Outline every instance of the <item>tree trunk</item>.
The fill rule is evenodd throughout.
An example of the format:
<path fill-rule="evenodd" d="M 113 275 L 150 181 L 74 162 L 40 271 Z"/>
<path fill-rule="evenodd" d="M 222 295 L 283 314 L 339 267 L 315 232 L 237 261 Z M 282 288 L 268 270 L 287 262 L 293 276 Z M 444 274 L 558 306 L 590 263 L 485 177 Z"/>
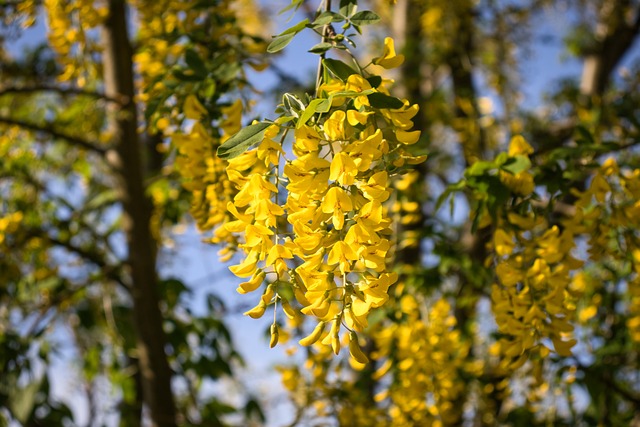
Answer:
<path fill-rule="evenodd" d="M 142 148 L 137 130 L 137 114 L 134 99 L 134 82 L 132 52 L 127 29 L 125 0 L 109 0 L 109 16 L 106 20 L 103 35 L 104 54 L 103 52 L 105 94 L 109 97 L 126 100 L 126 105 L 111 109 L 112 129 L 114 141 L 114 151 L 107 156 L 114 170 L 123 206 L 122 220 L 128 249 L 127 264 L 130 276 L 130 285 L 133 301 L 133 319 L 137 335 L 136 347 L 142 384 L 143 400 L 148 410 L 154 427 L 176 426 L 176 414 L 171 385 L 171 373 L 165 353 L 166 338 L 162 326 L 163 319 L 159 307 L 156 270 L 156 243 L 151 234 L 150 226 L 151 204 L 145 193 L 144 182 L 144 173 L 141 152 Z"/>
<path fill-rule="evenodd" d="M 597 46 L 593 47 L 584 57 L 584 65 L 580 88 L 581 94 L 587 97 L 602 97 L 611 79 L 611 75 L 635 41 L 640 31 L 640 11 L 631 9 L 628 1 L 612 0 L 604 2 L 600 10 L 600 17 L 595 29 Z M 627 16 L 631 15 L 630 10 L 634 18 L 633 22 L 627 22 Z"/>

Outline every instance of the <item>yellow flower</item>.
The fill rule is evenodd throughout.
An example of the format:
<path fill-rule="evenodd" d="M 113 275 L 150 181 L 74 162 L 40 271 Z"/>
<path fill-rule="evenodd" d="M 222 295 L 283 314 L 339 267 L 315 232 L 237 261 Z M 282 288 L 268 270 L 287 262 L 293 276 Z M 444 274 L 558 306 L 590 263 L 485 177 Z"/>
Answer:
<path fill-rule="evenodd" d="M 365 78 L 357 74 L 353 74 L 348 77 L 347 82 L 345 88 L 346 91 L 361 92 L 371 89 L 371 85 Z M 354 98 L 354 105 L 356 109 L 360 109 L 364 106 L 370 106 L 367 96 L 361 95 Z"/>
<path fill-rule="evenodd" d="M 329 141 L 337 141 L 346 139 L 345 132 L 344 124 L 346 115 L 344 111 L 341 110 L 337 110 L 325 121 L 324 126 L 324 131 L 326 136 Z"/>
<path fill-rule="evenodd" d="M 242 107 L 242 101 L 238 98 L 231 106 L 227 107 L 222 107 L 221 110 L 222 114 L 227 117 L 221 122 L 220 126 L 228 137 L 236 133 L 241 129 Z"/>
<path fill-rule="evenodd" d="M 360 112 L 356 110 L 348 110 L 346 114 L 347 120 L 351 126 L 364 125 L 366 124 L 369 116 L 373 114 L 373 111 L 365 112 Z"/>
<path fill-rule="evenodd" d="M 258 257 L 258 253 L 254 252 L 250 252 L 244 260 L 239 265 L 229 267 L 229 270 L 237 276 L 240 277 L 248 277 L 253 276 L 257 269 Z"/>
<path fill-rule="evenodd" d="M 245 294 L 254 291 L 259 288 L 263 281 L 266 275 L 264 272 L 260 270 L 255 274 L 253 276 L 250 280 L 242 283 L 237 287 L 237 292 L 241 294 Z"/>
<path fill-rule="evenodd" d="M 273 246 L 270 250 L 268 256 L 266 260 L 266 266 L 274 265 L 276 271 L 280 277 L 284 276 L 284 275 L 288 269 L 285 259 L 292 259 L 293 255 L 290 249 L 285 246 L 279 244 Z"/>
<path fill-rule="evenodd" d="M 354 161 L 349 155 L 344 152 L 339 152 L 332 160 L 330 170 L 330 180 L 336 181 L 345 186 L 352 185 L 358 172 L 358 170 Z"/>
<path fill-rule="evenodd" d="M 346 243 L 342 241 L 337 241 L 333 246 L 328 256 L 327 263 L 329 265 L 334 265 L 338 264 L 340 272 L 344 274 L 350 271 L 349 267 L 351 262 L 357 260 L 358 257 L 351 247 L 351 246 Z"/>
<path fill-rule="evenodd" d="M 515 245 L 513 241 L 513 235 L 509 233 L 502 229 L 497 229 L 494 235 L 494 245 L 496 253 L 500 256 L 504 256 L 509 255 L 514 251 Z"/>
<path fill-rule="evenodd" d="M 387 36 L 384 41 L 384 46 L 383 55 L 374 59 L 373 63 L 387 69 L 395 68 L 401 65 L 404 61 L 404 55 L 396 55 L 394 43 L 393 39 Z"/>
<path fill-rule="evenodd" d="M 396 131 L 396 136 L 399 142 L 403 144 L 410 145 L 416 143 L 419 139 L 422 132 L 418 130 L 409 132 L 410 131 L 404 131 L 400 129 Z"/>
<path fill-rule="evenodd" d="M 390 193 L 387 185 L 388 175 L 386 171 L 382 171 L 374 174 L 367 182 L 367 184 L 361 185 L 360 188 L 362 190 L 364 197 L 370 200 L 376 200 L 382 202 L 386 201 L 389 197 Z"/>
<path fill-rule="evenodd" d="M 511 158 L 517 155 L 528 155 L 534 152 L 533 148 L 531 147 L 521 135 L 515 135 L 511 140 L 509 145 L 508 154 Z"/>
<path fill-rule="evenodd" d="M 189 119 L 200 120 L 202 116 L 207 114 L 207 110 L 198 100 L 195 95 L 191 94 L 185 99 L 183 107 L 185 116 Z"/>
<path fill-rule="evenodd" d="M 606 180 L 600 173 L 596 173 L 596 174 L 593 178 L 589 188 L 589 192 L 591 192 L 599 203 L 604 203 L 606 198 L 607 194 L 611 192 L 611 188 Z"/>
<path fill-rule="evenodd" d="M 344 213 L 350 211 L 353 209 L 351 198 L 343 188 L 334 186 L 329 189 L 321 205 L 322 212 L 329 214 L 332 214 L 332 221 L 334 226 L 337 230 L 341 230 L 344 225 Z"/>

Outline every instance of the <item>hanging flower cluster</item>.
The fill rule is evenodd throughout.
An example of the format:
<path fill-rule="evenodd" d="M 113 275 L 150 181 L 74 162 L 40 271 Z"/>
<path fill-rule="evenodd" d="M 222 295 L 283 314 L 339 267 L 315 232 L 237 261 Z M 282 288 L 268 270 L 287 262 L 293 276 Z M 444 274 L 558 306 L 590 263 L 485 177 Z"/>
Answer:
<path fill-rule="evenodd" d="M 57 78 L 61 81 L 68 81 L 72 79 L 81 87 L 91 82 L 97 81 L 100 74 L 99 69 L 90 55 L 99 51 L 96 41 L 92 39 L 89 32 L 97 27 L 107 18 L 108 12 L 106 1 L 83 0 L 79 1 L 61 0 L 44 0 L 43 4 L 47 14 L 49 31 L 47 33 L 50 45 L 57 54 L 57 59 L 64 67 L 62 74 Z"/>
<path fill-rule="evenodd" d="M 573 191 L 577 199 L 575 205 L 576 213 L 562 224 L 569 229 L 588 237 L 588 261 L 593 262 L 606 262 L 610 269 L 617 268 L 616 278 L 625 280 L 626 295 L 620 297 L 628 302 L 627 328 L 631 340 L 636 343 L 640 343 L 640 240 L 636 232 L 640 227 L 640 169 L 621 168 L 613 158 L 608 158 L 593 175 L 588 188 L 584 191 Z M 576 286 L 587 291 L 590 299 L 585 301 L 580 309 L 578 318 L 581 323 L 585 324 L 597 315 L 599 310 L 604 310 L 602 294 L 607 282 L 614 280 L 611 271 L 602 271 L 597 279 L 589 277 L 584 272 L 577 276 Z"/>
<path fill-rule="evenodd" d="M 178 152 L 175 163 L 175 167 L 182 177 L 182 186 L 192 194 L 190 211 L 200 231 L 214 231 L 210 242 L 224 246 L 220 252 L 222 261 L 227 260 L 234 254 L 237 243 L 235 236 L 222 225 L 234 219 L 227 209 L 227 205 L 237 192 L 227 177 L 228 163 L 215 155 L 215 150 L 231 135 L 237 132 L 241 126 L 242 102 L 238 100 L 228 107 L 220 108 L 223 115 L 220 126 L 224 133 L 221 138 L 215 138 L 210 135 L 203 122 L 206 118 L 206 110 L 195 96 L 191 95 L 186 98 L 184 105 L 185 118 L 195 121 L 188 132 L 176 132 L 171 139 Z"/>
<path fill-rule="evenodd" d="M 200 231 L 207 233 L 207 240 L 222 246 L 220 253 L 222 261 L 228 260 L 236 250 L 237 242 L 234 236 L 219 225 L 233 218 L 225 206 L 237 191 L 229 182 L 226 172 L 227 162 L 215 156 L 216 148 L 240 129 L 243 105 L 240 99 L 230 103 L 229 96 L 246 86 L 245 65 L 260 68 L 261 63 L 257 54 L 248 59 L 249 53 L 265 46 L 264 42 L 255 31 L 266 27 L 254 25 L 250 36 L 245 30 L 247 23 L 256 21 L 261 9 L 251 0 L 242 0 L 243 10 L 238 10 L 237 2 L 226 0 L 204 3 L 197 0 L 160 0 L 152 2 L 144 0 L 132 0 L 131 5 L 139 19 L 136 48 L 134 59 L 138 79 L 136 101 L 146 102 L 144 112 L 146 138 L 157 151 L 168 154 L 167 158 L 175 158 L 172 170 L 182 178 L 182 189 L 176 186 L 174 180 L 168 179 L 170 168 L 160 169 L 148 189 L 154 203 L 152 229 L 159 239 L 163 226 L 175 224 L 184 208 L 182 199 L 188 192 L 191 200 L 190 211 Z M 159 167 L 161 156 L 152 156 L 154 168 Z"/>
<path fill-rule="evenodd" d="M 550 352 L 542 340 L 550 339 L 557 353 L 564 356 L 572 355 L 570 349 L 577 341 L 570 336 L 573 329 L 571 321 L 575 306 L 575 296 L 571 287 L 571 272 L 582 266 L 582 262 L 574 258 L 570 253 L 575 246 L 575 231 L 567 227 L 562 230 L 557 226 L 549 226 L 544 219 L 510 212 L 497 223 L 492 241 L 495 254 L 495 270 L 498 281 L 493 287 L 491 296 L 498 330 L 504 336 L 500 341 L 500 352 L 503 356 L 502 367 L 508 371 L 518 368 L 528 360 L 530 351 L 538 351 L 543 358 Z M 516 194 L 527 195 L 533 191 L 533 180 L 527 170 L 515 174 L 501 173 L 500 180 Z M 533 150 L 522 137 L 514 137 L 509 148 L 509 156 L 532 154 Z"/>
<path fill-rule="evenodd" d="M 451 306 L 446 299 L 436 299 L 426 313 L 421 313 L 419 301 L 412 294 L 404 294 L 397 303 L 403 321 L 391 324 L 373 334 L 377 350 L 376 360 L 386 360 L 374 374 L 377 379 L 389 374 L 393 379 L 391 384 L 375 396 L 376 402 L 387 402 L 389 407 L 388 412 L 392 421 L 389 425 L 455 425 L 459 420 L 460 410 L 455 407 L 457 398 L 463 394 L 465 385 L 461 375 L 465 368 L 465 361 L 469 351 L 469 342 L 462 338 Z"/>
<path fill-rule="evenodd" d="M 397 279 L 397 274 L 388 270 L 385 260 L 390 249 L 391 221 L 385 204 L 392 192 L 391 181 L 408 167 L 424 161 L 427 157 L 411 155 L 407 147 L 419 140 L 420 132 L 411 130 L 418 106 L 390 96 L 386 86 L 390 83 L 354 64 L 359 71 L 340 61 L 324 59 L 323 83 L 318 87 L 318 97 L 306 103 L 286 93 L 281 110 L 284 114 L 274 122 L 254 124 L 244 129 L 224 144 L 217 153 L 229 158 L 228 177 L 238 191 L 228 209 L 236 218 L 224 227 L 239 237 L 246 258 L 230 270 L 237 276 L 248 279 L 237 289 L 242 293 L 254 292 L 266 283 L 258 305 L 244 314 L 257 318 L 263 315 L 268 305 L 280 302 L 289 318 L 298 315 L 292 306 L 300 307 L 300 312 L 319 321 L 312 333 L 300 341 L 303 346 L 319 342 L 330 346 L 337 355 L 342 345 L 341 332 L 343 323 L 350 332 L 348 341 L 351 355 L 362 364 L 367 359 L 360 349 L 355 332 L 365 329 L 369 312 L 388 301 L 388 289 Z M 372 62 L 384 67 L 398 66 L 404 58 L 395 54 L 392 40 L 387 38 L 383 55 Z M 294 136 L 290 153 L 285 146 L 288 135 Z M 274 322 L 272 345 L 277 342 L 278 327 Z M 246 152 L 242 149 L 256 143 L 257 147 Z"/>

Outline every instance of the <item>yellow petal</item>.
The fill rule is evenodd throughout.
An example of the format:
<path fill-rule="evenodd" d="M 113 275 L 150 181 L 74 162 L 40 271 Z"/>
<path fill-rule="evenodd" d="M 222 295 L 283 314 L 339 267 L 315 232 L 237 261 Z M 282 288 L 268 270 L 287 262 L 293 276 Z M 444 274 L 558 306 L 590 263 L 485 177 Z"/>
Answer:
<path fill-rule="evenodd" d="M 396 132 L 396 136 L 399 142 L 404 143 L 402 144 L 410 145 L 415 143 L 419 140 L 421 133 L 421 131 L 410 131 L 412 132 L 401 130 L 397 130 Z"/>
<path fill-rule="evenodd" d="M 357 336 L 354 331 L 349 334 L 349 351 L 351 356 L 358 362 L 362 364 L 368 363 L 369 361 L 368 357 L 363 353 L 359 345 Z"/>
<path fill-rule="evenodd" d="M 400 66 L 404 61 L 404 55 L 396 55 L 394 43 L 393 39 L 387 36 L 384 41 L 384 48 L 382 56 L 374 59 L 373 63 L 382 67 L 388 69 L 394 68 Z"/>
<path fill-rule="evenodd" d="M 298 343 L 303 346 L 307 346 L 311 345 L 317 341 L 321 336 L 324 331 L 324 329 L 326 322 L 322 321 L 318 323 L 314 329 L 311 334 L 306 337 L 301 339 Z"/>
<path fill-rule="evenodd" d="M 207 114 L 207 110 L 198 100 L 195 95 L 192 94 L 187 96 L 183 105 L 184 113 L 188 119 L 199 120 L 202 116 Z"/>
<path fill-rule="evenodd" d="M 237 292 L 241 294 L 245 294 L 254 291 L 259 288 L 263 281 L 266 275 L 263 271 L 259 271 L 258 273 L 253 276 L 250 280 L 242 283 L 237 287 Z"/>

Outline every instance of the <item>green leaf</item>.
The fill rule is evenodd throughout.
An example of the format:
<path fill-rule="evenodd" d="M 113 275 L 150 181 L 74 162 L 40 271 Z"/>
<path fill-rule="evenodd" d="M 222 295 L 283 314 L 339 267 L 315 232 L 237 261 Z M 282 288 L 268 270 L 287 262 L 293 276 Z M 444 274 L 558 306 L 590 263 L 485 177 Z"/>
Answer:
<path fill-rule="evenodd" d="M 345 16 L 350 17 L 357 11 L 357 0 L 341 0 L 340 3 L 339 10 L 341 14 Z"/>
<path fill-rule="evenodd" d="M 586 144 L 595 144 L 595 142 L 594 138 L 592 134 L 587 128 L 582 125 L 578 125 L 575 130 L 579 133 L 580 137 L 575 139 L 578 144 L 588 143 Z"/>
<path fill-rule="evenodd" d="M 345 17 L 332 11 L 327 11 L 322 13 L 313 21 L 311 25 L 315 28 L 329 24 L 333 22 L 341 22 L 345 20 Z"/>
<path fill-rule="evenodd" d="M 264 135 L 264 131 L 272 124 L 261 122 L 256 124 L 250 125 L 242 129 L 230 138 L 218 148 L 217 153 L 218 157 L 225 159 L 229 159 L 234 158 L 244 153 L 248 148 L 262 140 Z"/>
<path fill-rule="evenodd" d="M 146 120 L 149 120 L 152 115 L 157 111 L 160 105 L 164 103 L 166 96 L 162 95 L 163 96 L 152 97 L 147 104 L 147 108 L 144 111 L 144 115 Z"/>
<path fill-rule="evenodd" d="M 376 92 L 369 95 L 368 96 L 369 101 L 371 106 L 375 108 L 396 109 L 403 108 L 404 104 L 400 99 L 393 97 L 377 92 Z"/>
<path fill-rule="evenodd" d="M 309 23 L 309 19 L 304 19 L 295 25 L 291 27 L 279 34 L 279 36 L 281 36 L 287 34 L 296 34 L 305 28 Z"/>
<path fill-rule="evenodd" d="M 331 93 L 331 97 L 351 97 L 366 96 L 375 93 L 373 89 L 367 89 L 367 90 L 359 92 L 355 91 L 343 91 L 335 92 Z"/>
<path fill-rule="evenodd" d="M 484 161 L 477 161 L 464 172 L 465 177 L 476 176 L 480 176 L 493 169 L 497 166 L 492 162 Z"/>
<path fill-rule="evenodd" d="M 273 53 L 277 52 L 283 49 L 292 41 L 295 36 L 295 33 L 290 33 L 284 35 L 276 36 L 268 46 L 266 52 Z"/>
<path fill-rule="evenodd" d="M 474 214 L 471 230 L 472 233 L 476 233 L 478 228 L 481 216 L 485 207 L 485 202 L 481 201 L 478 206 Z"/>
<path fill-rule="evenodd" d="M 304 110 L 305 107 L 302 101 L 296 96 L 290 93 L 285 93 L 283 96 L 283 104 L 287 112 L 291 114 L 296 117 L 298 116 L 300 112 Z"/>
<path fill-rule="evenodd" d="M 111 189 L 100 192 L 86 203 L 86 209 L 93 211 L 101 208 L 115 203 L 120 200 L 118 191 Z"/>
<path fill-rule="evenodd" d="M 531 167 L 531 163 L 528 157 L 523 155 L 518 155 L 511 158 L 501 167 L 501 169 L 509 172 L 515 175 L 519 173 L 529 169 Z"/>
<path fill-rule="evenodd" d="M 288 11 L 289 10 L 293 9 L 297 11 L 299 8 L 304 2 L 304 0 L 292 0 L 291 4 L 282 9 L 278 12 L 279 15 L 284 13 Z"/>
<path fill-rule="evenodd" d="M 380 17 L 375 13 L 371 11 L 365 10 L 366 11 L 361 11 L 354 14 L 350 19 L 351 22 L 357 26 L 373 24 L 380 21 Z"/>
<path fill-rule="evenodd" d="M 465 190 L 467 184 L 465 180 L 461 180 L 456 183 L 449 185 L 445 190 L 438 198 L 435 207 L 435 209 L 437 212 L 444 202 L 455 193 Z M 453 217 L 453 207 L 452 205 L 451 214 Z"/>
<path fill-rule="evenodd" d="M 316 112 L 324 113 L 328 112 L 331 106 L 331 101 L 328 99 L 321 98 L 323 99 L 315 99 L 311 101 L 302 114 L 299 119 L 296 127 L 298 128 L 305 124 Z"/>
<path fill-rule="evenodd" d="M 194 74 L 188 74 L 183 71 L 185 70 L 175 69 L 172 72 L 175 77 L 182 81 L 194 82 L 198 82 L 202 80 L 203 79 L 199 76 Z"/>
<path fill-rule="evenodd" d="M 292 40 L 298 32 L 302 31 L 309 23 L 309 19 L 305 19 L 297 24 L 289 28 L 278 35 L 274 37 L 273 41 L 269 45 L 267 48 L 267 52 L 272 53 L 278 52 L 288 45 Z"/>
<path fill-rule="evenodd" d="M 507 152 L 500 152 L 493 161 L 494 166 L 496 167 L 500 167 L 508 162 L 510 158 Z"/>
<path fill-rule="evenodd" d="M 263 423 L 267 420 L 258 402 L 254 398 L 250 398 L 247 402 L 245 406 L 245 414 L 247 418 L 252 419 L 256 419 L 260 422 Z"/>
<path fill-rule="evenodd" d="M 374 75 L 367 78 L 366 79 L 370 84 L 373 88 L 377 88 L 382 83 L 382 79 L 381 76 Z"/>
<path fill-rule="evenodd" d="M 329 50 L 333 47 L 332 43 L 323 42 L 317 44 L 310 49 L 309 48 L 308 52 L 316 54 L 320 54 L 324 53 Z"/>
<path fill-rule="evenodd" d="M 205 64 L 196 51 L 192 49 L 187 49 L 185 53 L 185 61 L 188 67 L 198 76 L 202 78 L 206 78 L 208 71 Z"/>
<path fill-rule="evenodd" d="M 26 424 L 34 409 L 36 402 L 36 395 L 41 388 L 44 376 L 34 380 L 23 387 L 18 387 L 12 391 L 8 402 L 8 406 L 16 419 L 22 424 Z"/>
<path fill-rule="evenodd" d="M 333 75 L 343 81 L 343 82 L 347 80 L 349 76 L 353 74 L 358 74 L 355 70 L 345 63 L 339 60 L 328 58 L 322 61 L 325 68 L 329 70 Z"/>

